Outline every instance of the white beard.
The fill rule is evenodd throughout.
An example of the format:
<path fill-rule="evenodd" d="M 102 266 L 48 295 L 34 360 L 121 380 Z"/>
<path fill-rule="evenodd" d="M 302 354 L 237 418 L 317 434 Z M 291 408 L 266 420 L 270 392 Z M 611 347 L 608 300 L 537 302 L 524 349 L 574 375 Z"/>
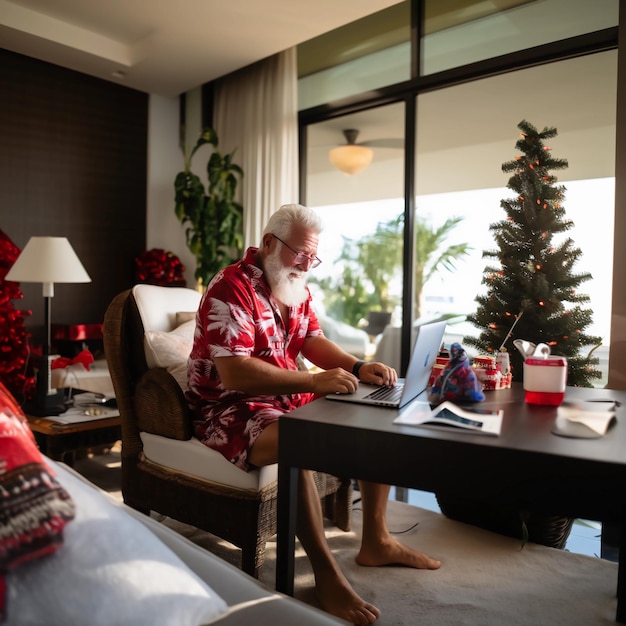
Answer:
<path fill-rule="evenodd" d="M 273 295 L 278 301 L 287 306 L 292 307 L 298 306 L 308 299 L 308 292 L 306 288 L 306 273 L 295 267 L 285 267 L 276 252 L 267 257 L 264 261 L 264 269 L 267 281 L 270 286 Z"/>

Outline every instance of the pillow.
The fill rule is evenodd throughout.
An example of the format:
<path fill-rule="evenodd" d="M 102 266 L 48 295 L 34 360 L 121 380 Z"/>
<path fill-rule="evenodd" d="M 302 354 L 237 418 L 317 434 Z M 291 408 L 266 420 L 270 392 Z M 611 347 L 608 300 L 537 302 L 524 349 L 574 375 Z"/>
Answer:
<path fill-rule="evenodd" d="M 192 320 L 195 321 L 196 315 L 196 311 L 180 311 L 176 313 L 176 326 L 180 326 L 184 323 Z"/>
<path fill-rule="evenodd" d="M 41 624 L 88 624 L 92 626 L 110 626 L 116 624 L 179 626 L 206 624 L 223 615 L 228 609 L 226 603 L 169 548 L 144 526 L 103 493 L 59 465 L 58 478 L 77 504 L 76 518 L 66 529 L 64 546 L 53 557 L 23 566 L 9 580 L 7 592 L 12 610 L 11 626 L 37 626 Z"/>
<path fill-rule="evenodd" d="M 147 364 L 149 368 L 160 367 L 167 369 L 184 391 L 188 388 L 187 376 L 187 360 L 191 351 L 195 330 L 195 320 L 191 320 L 184 323 L 173 330 L 168 332 L 150 330 L 145 332 L 144 339 L 144 346 Z"/>
<path fill-rule="evenodd" d="M 22 411 L 6 388 L 0 382 L 0 595 L 0 622 L 8 614 L 10 618 L 16 610 L 6 599 L 5 593 L 6 583 L 21 566 L 41 557 L 51 555 L 62 546 L 65 525 L 73 519 L 75 508 L 70 496 L 57 481 L 53 472 L 45 463 Z"/>

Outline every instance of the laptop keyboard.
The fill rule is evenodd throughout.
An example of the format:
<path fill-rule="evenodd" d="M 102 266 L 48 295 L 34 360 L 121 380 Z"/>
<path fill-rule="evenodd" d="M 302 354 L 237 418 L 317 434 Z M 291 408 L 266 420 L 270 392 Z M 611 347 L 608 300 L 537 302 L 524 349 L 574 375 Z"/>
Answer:
<path fill-rule="evenodd" d="M 365 398 L 378 401 L 393 402 L 399 401 L 402 394 L 403 385 L 399 384 L 394 387 L 388 387 L 382 386 L 365 396 Z"/>

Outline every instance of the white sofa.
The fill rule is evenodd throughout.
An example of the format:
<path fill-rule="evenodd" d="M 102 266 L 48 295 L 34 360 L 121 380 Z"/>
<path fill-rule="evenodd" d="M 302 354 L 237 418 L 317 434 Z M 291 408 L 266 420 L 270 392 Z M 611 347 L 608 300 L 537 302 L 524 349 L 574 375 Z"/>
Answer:
<path fill-rule="evenodd" d="M 154 520 L 118 502 L 68 467 L 44 458 L 76 505 L 76 516 L 64 529 L 63 544 L 56 553 L 19 566 L 7 573 L 7 626 L 68 626 L 97 625 L 196 626 L 209 623 L 227 626 L 247 626 L 254 623 L 290 626 L 301 624 L 324 626 L 341 623 L 331 616 L 292 598 L 271 591 L 250 576 Z"/>
<path fill-rule="evenodd" d="M 0 382 L 0 622 L 12 626 L 127 626 L 197 626 L 216 623 L 228 626 L 241 626 L 254 623 L 290 626 L 296 624 L 328 625 L 338 623 L 331 616 L 291 598 L 273 592 L 246 574 L 152 519 L 115 500 L 73 470 L 42 455 L 22 410 L 9 390 Z"/>

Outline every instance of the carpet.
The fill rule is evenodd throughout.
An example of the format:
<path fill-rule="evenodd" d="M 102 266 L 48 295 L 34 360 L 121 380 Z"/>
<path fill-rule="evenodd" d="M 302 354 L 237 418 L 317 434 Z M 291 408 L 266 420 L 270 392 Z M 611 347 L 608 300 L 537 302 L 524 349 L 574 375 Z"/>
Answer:
<path fill-rule="evenodd" d="M 389 501 L 387 514 L 388 526 L 401 541 L 442 561 L 441 569 L 434 571 L 419 571 L 401 567 L 365 568 L 354 563 L 360 540 L 362 518 L 358 503 L 354 506 L 351 532 L 345 533 L 329 524 L 326 529 L 328 541 L 342 569 L 357 592 L 380 608 L 383 616 L 375 623 L 380 626 L 569 626 L 600 626 L 615 624 L 617 563 L 533 544 L 522 547 L 520 541 L 451 520 L 440 514 L 397 501 Z M 235 565 L 240 565 L 240 551 L 230 544 L 210 534 L 170 519 L 156 516 L 164 524 Z M 77 463 L 77 469 L 121 500 L 119 489 L 119 462 L 114 455 Z M 295 597 L 309 604 L 318 606 L 313 589 L 313 578 L 307 558 L 298 546 L 296 557 Z M 275 540 L 267 543 L 266 561 L 261 574 L 261 582 L 273 589 L 275 585 Z"/>
<path fill-rule="evenodd" d="M 441 514 L 391 500 L 388 507 L 388 525 L 401 541 L 442 561 L 442 568 L 436 571 L 419 571 L 401 567 L 369 568 L 359 566 L 353 561 L 360 542 L 361 512 L 355 505 L 352 532 L 346 533 L 327 525 L 328 541 L 342 569 L 357 592 L 380 608 L 383 616 L 376 622 L 381 626 L 461 626 L 507 626 L 602 625 L 615 624 L 617 571 L 617 563 L 533 544 L 522 547 L 520 541 L 448 519 Z M 240 551 L 216 537 L 166 518 L 162 522 L 237 565 Z M 313 578 L 307 558 L 298 546 L 296 557 L 295 597 L 318 607 L 313 588 Z M 269 541 L 261 579 L 271 589 L 275 583 L 275 541 Z"/>

